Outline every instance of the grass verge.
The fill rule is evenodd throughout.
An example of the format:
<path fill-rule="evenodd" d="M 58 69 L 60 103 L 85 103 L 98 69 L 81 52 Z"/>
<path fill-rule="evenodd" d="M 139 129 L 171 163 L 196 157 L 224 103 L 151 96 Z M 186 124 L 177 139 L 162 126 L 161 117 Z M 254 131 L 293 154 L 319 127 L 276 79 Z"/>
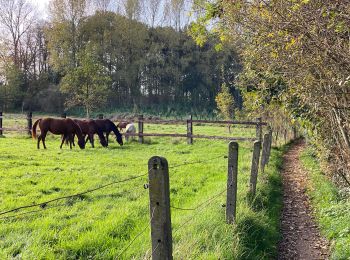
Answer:
<path fill-rule="evenodd" d="M 319 163 L 310 148 L 303 150 L 300 156 L 300 160 L 305 168 L 309 173 L 310 179 L 310 183 L 308 193 L 311 199 L 313 207 L 323 235 L 329 240 L 331 241 L 331 259 L 350 259 L 350 198 L 340 192 L 337 188 L 325 175 L 321 170 Z"/>

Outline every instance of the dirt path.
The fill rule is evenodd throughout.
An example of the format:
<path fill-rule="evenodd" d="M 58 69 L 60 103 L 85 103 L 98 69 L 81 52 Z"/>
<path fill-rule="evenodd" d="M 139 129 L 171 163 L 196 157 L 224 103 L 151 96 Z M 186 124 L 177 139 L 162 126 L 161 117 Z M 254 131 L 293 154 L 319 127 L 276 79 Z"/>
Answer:
<path fill-rule="evenodd" d="M 281 224 L 282 239 L 279 244 L 278 251 L 278 259 L 282 260 L 301 259 L 309 260 L 318 259 L 328 259 L 329 246 L 327 241 L 321 236 L 315 221 L 312 215 L 312 211 L 307 194 L 305 193 L 307 185 L 307 174 L 300 164 L 299 155 L 305 146 L 303 142 L 299 141 L 291 147 L 291 149 L 284 155 L 284 168 L 282 172 L 283 180 L 283 188 L 284 192 L 283 199 L 284 207 L 283 205 Z"/>

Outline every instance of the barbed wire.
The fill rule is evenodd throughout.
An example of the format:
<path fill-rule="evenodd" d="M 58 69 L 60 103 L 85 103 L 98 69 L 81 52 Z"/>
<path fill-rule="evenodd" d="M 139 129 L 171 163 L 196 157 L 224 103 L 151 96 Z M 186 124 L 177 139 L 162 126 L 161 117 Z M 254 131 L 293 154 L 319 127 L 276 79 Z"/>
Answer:
<path fill-rule="evenodd" d="M 121 253 L 119 253 L 119 255 L 115 258 L 118 259 L 119 259 L 120 256 L 123 255 L 128 248 L 133 244 L 135 240 L 139 237 L 150 227 L 151 221 L 152 221 L 154 216 L 154 212 L 156 207 L 154 207 L 151 214 L 151 217 L 148 223 L 145 227 L 146 228 L 143 228 L 141 232 L 138 233 L 126 247 L 125 246 Z"/>
<path fill-rule="evenodd" d="M 10 219 L 15 218 L 22 216 L 33 215 L 37 213 L 45 211 L 49 209 L 60 207 L 66 206 L 66 204 L 58 204 L 60 205 L 51 206 L 36 210 L 30 211 L 25 212 L 9 216 L 5 217 L 1 217 L 0 220 Z"/>
<path fill-rule="evenodd" d="M 181 164 L 177 164 L 173 166 L 170 166 L 169 169 L 177 168 L 183 166 L 189 165 L 202 163 L 206 163 L 206 162 L 221 158 L 229 158 L 225 155 L 219 155 L 221 156 L 214 157 L 206 160 L 202 160 L 189 162 L 185 162 Z"/>
<path fill-rule="evenodd" d="M 60 197 L 46 201 L 39 203 L 32 204 L 18 207 L 13 209 L 1 212 L 0 211 L 0 216 L 23 209 L 36 207 L 39 206 L 42 208 L 44 208 L 50 203 L 61 200 L 66 199 L 82 196 L 82 195 L 96 191 L 116 184 L 122 183 L 136 179 L 140 178 L 147 175 L 149 173 L 145 173 L 137 176 L 135 176 L 125 179 L 119 181 L 115 181 L 98 187 L 94 188 L 81 192 L 72 195 L 64 196 Z"/>
<path fill-rule="evenodd" d="M 210 198 L 206 201 L 202 203 L 196 207 L 192 209 L 188 209 L 178 208 L 176 206 L 176 209 L 185 210 L 195 210 L 197 209 L 196 213 L 191 215 L 190 217 L 186 218 L 180 226 L 175 229 L 174 230 L 173 234 L 175 234 L 182 228 L 187 224 L 193 221 L 195 215 L 199 212 L 208 207 L 214 200 L 220 196 L 225 192 L 227 191 L 227 188 L 226 188 L 214 196 Z M 206 203 L 208 204 L 205 204 Z"/>
<path fill-rule="evenodd" d="M 160 244 L 160 242 L 158 242 L 157 246 L 153 249 L 149 257 L 148 256 L 148 260 L 152 258 L 153 254 L 158 248 Z"/>

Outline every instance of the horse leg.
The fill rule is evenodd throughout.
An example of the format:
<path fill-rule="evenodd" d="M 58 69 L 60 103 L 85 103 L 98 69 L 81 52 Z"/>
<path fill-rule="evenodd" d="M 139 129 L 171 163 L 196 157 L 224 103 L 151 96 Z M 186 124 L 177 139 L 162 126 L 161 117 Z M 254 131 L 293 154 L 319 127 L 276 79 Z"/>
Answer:
<path fill-rule="evenodd" d="M 106 140 L 108 146 L 108 140 L 109 132 L 106 132 Z"/>
<path fill-rule="evenodd" d="M 89 136 L 90 142 L 92 146 L 93 149 L 94 147 L 94 139 L 93 134 L 90 134 Z"/>
<path fill-rule="evenodd" d="M 67 135 L 64 135 L 61 142 L 60 149 L 62 149 L 62 147 L 64 143 L 64 142 L 68 140 L 67 137 L 68 139 Z"/>
<path fill-rule="evenodd" d="M 40 149 L 40 144 L 41 138 L 42 140 L 41 133 L 38 137 L 37 145 L 37 149 Z"/>
<path fill-rule="evenodd" d="M 45 134 L 45 132 L 41 134 L 43 146 L 44 146 L 44 149 L 48 149 L 46 147 L 45 140 L 47 132 Z"/>
<path fill-rule="evenodd" d="M 89 135 L 88 134 L 85 141 L 85 145 L 90 139 Z M 84 136 L 84 138 L 85 138 L 85 137 Z"/>

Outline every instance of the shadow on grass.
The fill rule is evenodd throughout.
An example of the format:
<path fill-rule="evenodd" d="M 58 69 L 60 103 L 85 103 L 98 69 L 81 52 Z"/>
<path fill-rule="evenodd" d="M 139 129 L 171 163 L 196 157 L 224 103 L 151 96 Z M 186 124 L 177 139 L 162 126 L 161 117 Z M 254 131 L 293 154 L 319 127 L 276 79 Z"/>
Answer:
<path fill-rule="evenodd" d="M 280 238 L 280 217 L 283 201 L 281 170 L 283 166 L 283 155 L 290 146 L 290 143 L 280 148 L 274 148 L 272 153 L 269 167 L 267 167 L 264 174 L 260 174 L 258 178 L 258 183 L 256 196 L 254 198 L 251 194 L 247 194 L 247 202 L 250 206 L 251 211 L 246 213 L 237 224 L 237 231 L 240 235 L 241 243 L 243 250 L 240 259 L 276 259 L 277 255 L 277 245 Z"/>

